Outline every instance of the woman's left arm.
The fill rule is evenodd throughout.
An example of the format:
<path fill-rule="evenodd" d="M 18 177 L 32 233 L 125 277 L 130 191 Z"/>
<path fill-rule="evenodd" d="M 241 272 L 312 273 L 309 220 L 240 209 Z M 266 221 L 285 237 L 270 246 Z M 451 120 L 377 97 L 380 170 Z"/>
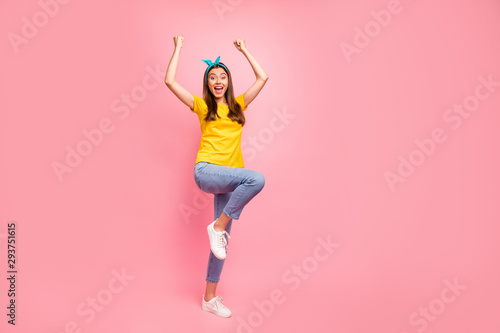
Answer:
<path fill-rule="evenodd" d="M 256 97 L 260 92 L 269 78 L 267 74 L 262 67 L 256 60 L 249 52 L 246 47 L 244 39 L 237 39 L 233 42 L 237 49 L 243 53 L 249 62 L 256 76 L 256 80 L 249 89 L 245 92 L 244 97 L 245 107 L 247 107 Z"/>

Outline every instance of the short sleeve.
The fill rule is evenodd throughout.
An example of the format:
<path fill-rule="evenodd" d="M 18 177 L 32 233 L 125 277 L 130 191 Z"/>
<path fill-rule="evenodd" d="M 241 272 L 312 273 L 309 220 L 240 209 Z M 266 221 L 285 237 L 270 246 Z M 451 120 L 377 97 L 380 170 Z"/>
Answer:
<path fill-rule="evenodd" d="M 206 108 L 206 105 L 204 99 L 200 97 L 193 94 L 192 95 L 194 98 L 194 104 L 193 109 L 189 109 L 191 110 L 191 112 L 197 113 L 197 114 L 205 108 Z"/>
<path fill-rule="evenodd" d="M 245 107 L 244 98 L 244 94 L 241 94 L 241 95 L 235 98 L 238 104 L 239 103 L 241 105 L 242 111 L 248 110 L 247 109 L 247 107 Z"/>

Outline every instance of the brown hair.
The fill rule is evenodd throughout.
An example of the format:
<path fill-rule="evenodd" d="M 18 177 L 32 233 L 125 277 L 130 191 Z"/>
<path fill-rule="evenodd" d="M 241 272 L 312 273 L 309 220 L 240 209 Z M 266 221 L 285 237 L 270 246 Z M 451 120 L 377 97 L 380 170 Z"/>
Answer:
<path fill-rule="evenodd" d="M 228 116 L 232 121 L 236 121 L 243 126 L 245 123 L 245 117 L 243 113 L 242 109 L 240 105 L 236 100 L 234 96 L 233 86 L 232 81 L 231 75 L 229 70 L 217 64 L 211 67 L 210 70 L 214 68 L 221 68 L 227 73 L 228 79 L 228 84 L 227 89 L 225 93 L 225 97 L 228 105 L 229 111 Z M 216 116 L 219 117 L 217 113 L 217 104 L 214 96 L 210 90 L 208 84 L 208 76 L 204 72 L 203 89 L 203 95 L 208 109 L 208 113 L 205 117 L 205 121 L 216 121 Z"/>

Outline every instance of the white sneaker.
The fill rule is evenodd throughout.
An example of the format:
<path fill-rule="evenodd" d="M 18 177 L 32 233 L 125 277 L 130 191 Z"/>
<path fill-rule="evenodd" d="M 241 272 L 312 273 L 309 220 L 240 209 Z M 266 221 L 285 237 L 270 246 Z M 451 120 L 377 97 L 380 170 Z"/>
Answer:
<path fill-rule="evenodd" d="M 207 227 L 208 234 L 210 243 L 210 247 L 212 252 L 218 259 L 222 260 L 226 258 L 226 249 L 227 241 L 225 237 L 226 236 L 230 238 L 229 234 L 225 230 L 219 232 L 214 229 L 214 225 L 216 221 L 215 221 L 210 224 Z"/>
<path fill-rule="evenodd" d="M 217 296 L 213 298 L 207 302 L 204 300 L 204 296 L 202 296 L 202 310 L 204 310 L 213 313 L 218 316 L 220 317 L 227 318 L 231 317 L 232 313 L 231 312 L 227 307 L 222 304 L 223 300 L 221 296 Z"/>

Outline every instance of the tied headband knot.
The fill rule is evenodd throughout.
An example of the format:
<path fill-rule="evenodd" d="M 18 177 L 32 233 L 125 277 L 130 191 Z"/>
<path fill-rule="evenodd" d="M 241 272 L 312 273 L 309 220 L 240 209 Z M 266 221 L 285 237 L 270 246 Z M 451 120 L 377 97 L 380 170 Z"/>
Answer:
<path fill-rule="evenodd" d="M 223 67 L 227 70 L 228 72 L 227 67 L 220 63 L 220 56 L 215 60 L 215 62 L 210 61 L 212 60 L 204 60 L 202 59 L 208 66 L 206 70 L 206 74 L 204 75 L 208 76 L 208 73 L 211 67 L 215 65 L 219 65 Z"/>

